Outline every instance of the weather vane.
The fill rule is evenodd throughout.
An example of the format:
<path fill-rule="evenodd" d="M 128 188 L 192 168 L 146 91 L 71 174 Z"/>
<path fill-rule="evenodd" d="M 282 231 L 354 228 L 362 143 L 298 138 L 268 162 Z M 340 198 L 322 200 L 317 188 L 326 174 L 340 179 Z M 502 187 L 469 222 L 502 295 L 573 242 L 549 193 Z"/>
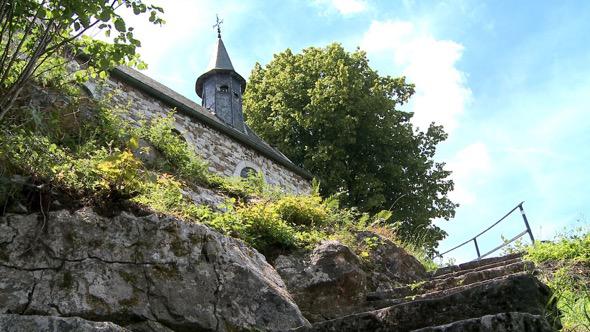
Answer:
<path fill-rule="evenodd" d="M 212 26 L 214 27 L 212 28 L 217 28 L 218 36 L 218 38 L 221 38 L 221 25 L 223 22 L 223 20 L 220 20 L 219 16 L 216 13 L 216 24 Z"/>

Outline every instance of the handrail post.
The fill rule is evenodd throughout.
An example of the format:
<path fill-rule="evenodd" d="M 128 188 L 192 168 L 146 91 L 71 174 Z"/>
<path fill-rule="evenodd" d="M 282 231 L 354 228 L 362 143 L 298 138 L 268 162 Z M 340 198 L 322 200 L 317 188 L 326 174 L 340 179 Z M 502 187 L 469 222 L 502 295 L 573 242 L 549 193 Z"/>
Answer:
<path fill-rule="evenodd" d="M 477 260 L 480 260 L 485 257 L 510 243 L 511 243 L 528 233 L 532 243 L 535 243 L 535 240 L 527 218 L 522 205 L 523 205 L 524 201 L 519 204 L 515 206 L 507 213 L 503 217 L 487 228 L 472 238 L 436 256 L 441 258 L 445 255 L 473 241 L 477 252 L 478 257 Z M 519 209 L 526 227 L 526 230 L 523 231 L 518 235 L 508 242 L 496 248 L 491 251 L 486 253 L 482 256 L 477 242 L 477 238 L 491 229 L 497 225 L 504 220 L 518 208 Z"/>
<path fill-rule="evenodd" d="M 480 252 L 476 238 L 473 238 L 473 239 L 477 253 L 478 257 L 478 261 L 479 260 L 481 256 Z"/>
<path fill-rule="evenodd" d="M 525 213 L 521 203 L 519 206 L 520 211 L 522 216 L 528 233 L 530 237 L 532 243 L 536 242 L 535 241 L 531 230 Z"/>

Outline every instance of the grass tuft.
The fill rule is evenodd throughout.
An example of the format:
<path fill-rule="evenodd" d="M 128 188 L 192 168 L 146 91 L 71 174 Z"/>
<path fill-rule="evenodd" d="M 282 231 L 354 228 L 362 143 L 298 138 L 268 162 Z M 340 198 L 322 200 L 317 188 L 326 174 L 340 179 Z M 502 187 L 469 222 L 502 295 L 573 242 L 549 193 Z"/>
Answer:
<path fill-rule="evenodd" d="M 561 321 L 563 326 L 563 331 L 572 332 L 590 331 L 590 232 L 582 227 L 566 234 L 558 236 L 554 241 L 546 242 L 539 242 L 525 248 L 525 259 L 532 261 L 542 268 L 544 280 L 553 291 L 553 297 L 557 302 L 557 307 L 562 313 Z"/>

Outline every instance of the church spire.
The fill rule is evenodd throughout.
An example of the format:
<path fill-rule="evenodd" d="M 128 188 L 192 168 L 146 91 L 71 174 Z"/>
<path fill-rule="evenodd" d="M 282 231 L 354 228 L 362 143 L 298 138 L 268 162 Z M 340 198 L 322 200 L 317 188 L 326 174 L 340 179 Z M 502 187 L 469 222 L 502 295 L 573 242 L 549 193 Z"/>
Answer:
<path fill-rule="evenodd" d="M 234 69 L 230 58 L 228 54 L 224 44 L 221 38 L 219 38 L 214 52 L 211 58 L 209 63 L 208 70 L 216 69 L 220 70 L 229 70 L 234 71 Z"/>
<path fill-rule="evenodd" d="M 198 77 L 195 87 L 197 95 L 202 98 L 202 106 L 217 116 L 221 121 L 237 130 L 246 133 L 242 110 L 242 95 L 245 90 L 246 82 L 244 78 L 235 71 L 222 39 L 220 25 L 224 22 L 217 17 L 216 27 L 218 36 L 217 43 L 210 61 L 207 72 Z"/>
<path fill-rule="evenodd" d="M 224 44 L 221 38 L 221 25 L 223 22 L 216 14 L 216 24 L 212 26 L 217 29 L 217 35 L 218 39 L 215 51 L 212 56 L 209 63 L 208 70 L 217 69 L 229 70 L 234 71 L 234 69 L 226 49 Z"/>

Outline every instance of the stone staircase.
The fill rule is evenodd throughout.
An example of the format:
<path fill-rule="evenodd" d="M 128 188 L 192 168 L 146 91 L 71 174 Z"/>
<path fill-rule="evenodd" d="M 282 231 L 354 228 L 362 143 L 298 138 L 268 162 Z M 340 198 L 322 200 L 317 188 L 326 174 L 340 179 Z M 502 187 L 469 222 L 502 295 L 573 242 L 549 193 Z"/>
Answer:
<path fill-rule="evenodd" d="M 557 331 L 560 327 L 557 311 L 554 305 L 550 305 L 551 295 L 550 289 L 535 277 L 535 269 L 532 263 L 523 261 L 519 253 L 507 256 L 484 259 L 454 266 L 441 268 L 433 272 L 427 280 L 386 291 L 370 293 L 354 314 L 316 323 L 309 327 L 301 327 L 294 330 L 298 332 L 311 331 L 419 331 L 423 332 L 438 331 L 442 332 L 461 331 Z"/>

